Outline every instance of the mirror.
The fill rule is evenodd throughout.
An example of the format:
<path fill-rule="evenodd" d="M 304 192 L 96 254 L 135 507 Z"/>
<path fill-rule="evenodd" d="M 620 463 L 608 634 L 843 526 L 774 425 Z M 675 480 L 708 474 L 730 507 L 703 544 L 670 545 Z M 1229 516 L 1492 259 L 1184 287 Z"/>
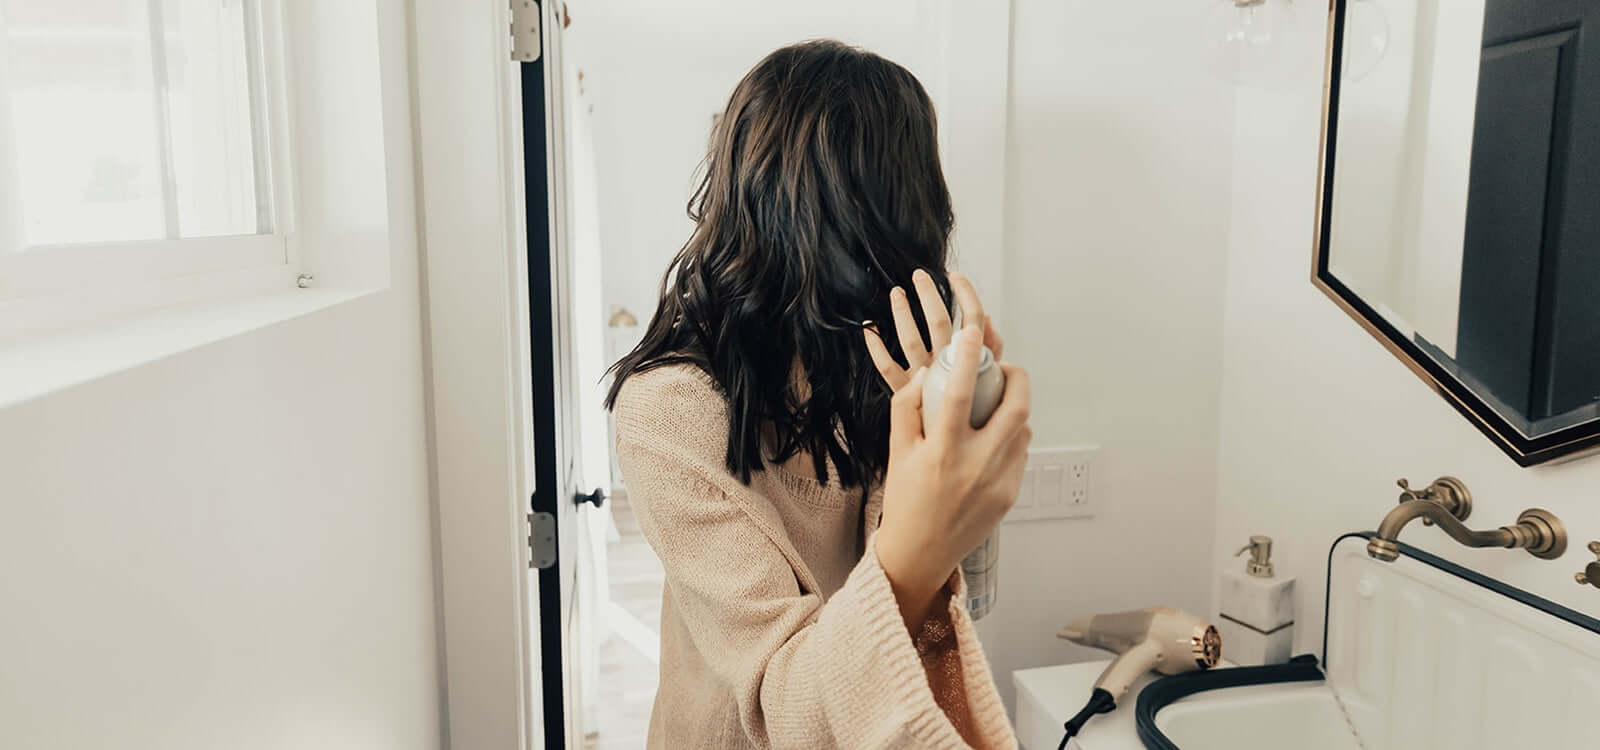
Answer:
<path fill-rule="evenodd" d="M 1330 21 L 1314 282 L 1524 467 L 1600 445 L 1600 125 L 1600 44 L 1582 39 L 1600 32 L 1600 2 L 1585 0 L 1340 0 L 1333 0 Z M 1375 64 L 1351 65 L 1361 51 L 1372 49 L 1379 34 L 1385 51 Z M 1377 5 L 1387 23 L 1371 23 Z"/>

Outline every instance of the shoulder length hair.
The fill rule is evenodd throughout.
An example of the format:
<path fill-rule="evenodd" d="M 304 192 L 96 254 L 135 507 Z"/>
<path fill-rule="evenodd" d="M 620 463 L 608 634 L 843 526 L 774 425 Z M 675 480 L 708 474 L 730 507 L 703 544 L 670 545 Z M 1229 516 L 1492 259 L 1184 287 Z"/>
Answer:
<path fill-rule="evenodd" d="M 639 345 L 610 368 L 614 377 L 606 403 L 612 408 L 627 377 L 658 367 L 686 363 L 700 368 L 714 380 L 728 406 L 727 468 L 744 483 L 768 461 L 778 464 L 803 451 L 812 458 L 817 476 L 826 482 L 830 460 L 843 487 L 865 486 L 880 480 L 887 462 L 890 392 L 865 350 L 862 328 L 872 324 L 903 365 L 887 296 L 894 285 L 911 291 L 911 274 L 920 267 L 931 274 L 948 310 L 950 292 L 945 269 L 953 214 L 938 155 L 935 113 L 926 91 L 908 70 L 881 57 L 835 41 L 820 40 L 780 48 L 758 63 L 738 84 L 714 128 L 698 186 L 687 207 L 695 228 L 663 276 L 658 306 Z M 919 305 L 913 304 L 921 335 L 928 341 Z"/>

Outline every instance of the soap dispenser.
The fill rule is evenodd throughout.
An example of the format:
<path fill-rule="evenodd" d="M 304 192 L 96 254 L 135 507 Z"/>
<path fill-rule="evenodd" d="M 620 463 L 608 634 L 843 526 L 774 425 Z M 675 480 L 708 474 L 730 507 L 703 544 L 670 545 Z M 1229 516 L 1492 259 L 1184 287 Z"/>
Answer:
<path fill-rule="evenodd" d="M 1222 573 L 1219 589 L 1219 617 L 1217 625 L 1222 637 L 1224 658 L 1237 665 L 1250 666 L 1283 663 L 1289 660 L 1293 644 L 1293 577 L 1275 577 L 1271 558 L 1272 538 L 1255 534 L 1234 556 L 1250 553 L 1242 569 L 1228 568 Z"/>

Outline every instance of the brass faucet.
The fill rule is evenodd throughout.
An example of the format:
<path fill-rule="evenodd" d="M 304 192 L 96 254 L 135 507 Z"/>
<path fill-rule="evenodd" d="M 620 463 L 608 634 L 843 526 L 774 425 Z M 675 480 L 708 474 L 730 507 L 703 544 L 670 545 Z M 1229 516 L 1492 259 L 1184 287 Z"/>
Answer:
<path fill-rule="evenodd" d="M 1468 547 L 1492 547 L 1521 548 L 1542 559 L 1556 559 L 1566 551 L 1567 537 L 1564 525 L 1553 513 L 1537 508 L 1528 509 L 1519 514 L 1516 525 L 1481 531 L 1471 530 L 1463 523 L 1471 513 L 1471 494 L 1461 481 L 1452 477 L 1441 477 L 1421 491 L 1411 490 L 1406 479 L 1397 482 L 1402 489 L 1399 505 L 1385 516 L 1367 547 L 1369 557 L 1390 563 L 1399 557 L 1398 535 L 1409 522 L 1421 517 L 1429 525 L 1435 524 L 1455 540 Z"/>

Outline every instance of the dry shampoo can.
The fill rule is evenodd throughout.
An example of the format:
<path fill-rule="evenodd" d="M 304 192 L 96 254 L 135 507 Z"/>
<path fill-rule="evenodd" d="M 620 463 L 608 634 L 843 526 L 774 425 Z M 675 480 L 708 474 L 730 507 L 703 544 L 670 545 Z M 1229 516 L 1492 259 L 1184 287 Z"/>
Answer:
<path fill-rule="evenodd" d="M 967 608 L 972 619 L 977 620 L 988 614 L 996 599 L 999 532 L 997 527 L 981 544 L 962 560 L 961 569 L 967 590 Z M 969 424 L 975 429 L 983 426 L 998 407 L 1004 390 L 1005 378 L 991 351 L 985 346 L 981 352 Z M 945 389 L 955 358 L 955 345 L 942 348 L 923 379 L 923 414 L 925 423 L 933 420 L 942 406 Z"/>

